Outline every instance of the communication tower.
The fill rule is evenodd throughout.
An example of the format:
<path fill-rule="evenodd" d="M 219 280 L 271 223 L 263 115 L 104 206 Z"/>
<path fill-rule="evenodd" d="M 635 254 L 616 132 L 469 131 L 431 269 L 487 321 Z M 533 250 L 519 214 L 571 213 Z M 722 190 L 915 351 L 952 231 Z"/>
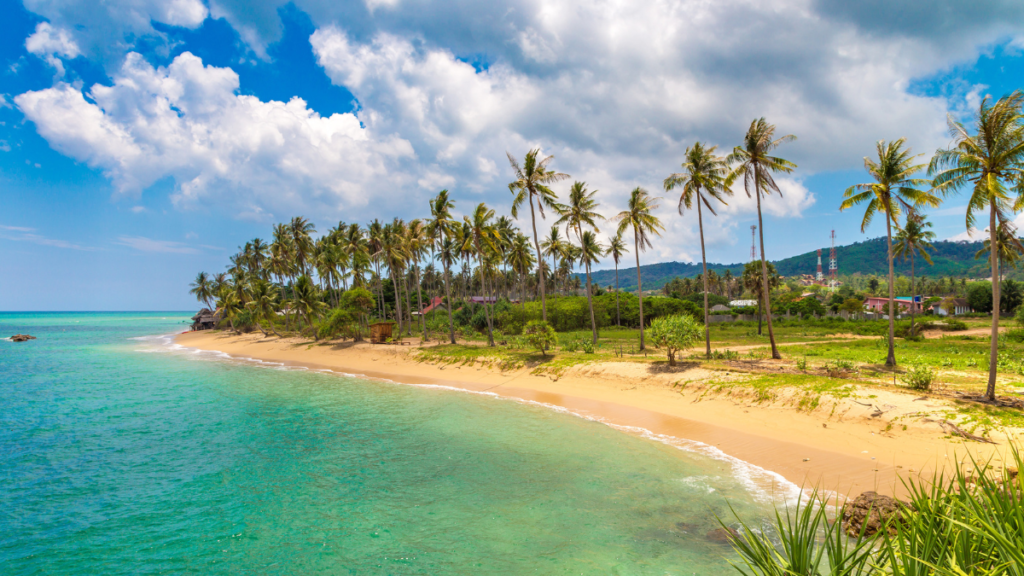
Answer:
<path fill-rule="evenodd" d="M 835 243 L 835 230 L 832 230 L 831 235 L 831 246 L 829 262 L 829 288 L 832 292 L 838 289 L 837 266 L 837 253 Z"/>
<path fill-rule="evenodd" d="M 757 225 L 751 225 L 752 238 L 752 242 L 750 255 L 751 261 L 755 261 L 757 259 L 756 252 L 756 233 Z"/>
<path fill-rule="evenodd" d="M 822 284 L 824 279 L 824 275 L 823 275 L 821 255 L 822 250 L 818 248 L 817 253 L 817 263 L 816 280 L 818 284 Z"/>

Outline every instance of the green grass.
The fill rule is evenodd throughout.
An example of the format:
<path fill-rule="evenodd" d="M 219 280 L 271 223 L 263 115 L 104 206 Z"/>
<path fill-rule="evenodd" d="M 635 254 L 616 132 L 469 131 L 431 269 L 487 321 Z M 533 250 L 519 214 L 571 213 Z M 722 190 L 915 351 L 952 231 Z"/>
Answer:
<path fill-rule="evenodd" d="M 853 396 L 857 388 L 857 382 L 839 378 L 829 378 L 818 375 L 792 374 L 755 374 L 748 378 L 722 381 L 716 380 L 707 383 L 707 389 L 703 395 L 712 394 L 741 395 L 752 394 L 757 403 L 778 401 L 784 392 L 796 392 L 794 399 L 798 410 L 812 411 L 818 407 L 825 396 L 837 400 Z M 684 390 L 690 385 L 688 383 L 679 387 Z"/>

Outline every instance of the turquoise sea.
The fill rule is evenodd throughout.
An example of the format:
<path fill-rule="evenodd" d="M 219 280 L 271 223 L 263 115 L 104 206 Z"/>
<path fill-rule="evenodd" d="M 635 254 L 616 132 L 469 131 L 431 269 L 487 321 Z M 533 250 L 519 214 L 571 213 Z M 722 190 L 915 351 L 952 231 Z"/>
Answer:
<path fill-rule="evenodd" d="M 763 473 L 686 441 L 645 437 L 548 407 L 436 387 L 422 387 L 292 368 L 181 348 L 168 335 L 183 330 L 189 313 L 1 313 L 0 337 L 26 332 L 39 338 L 26 343 L 0 342 L 0 574 L 588 574 L 715 575 L 732 573 L 730 547 L 716 540 L 717 517 L 730 518 L 729 505 L 754 524 L 766 517 L 771 498 Z"/>

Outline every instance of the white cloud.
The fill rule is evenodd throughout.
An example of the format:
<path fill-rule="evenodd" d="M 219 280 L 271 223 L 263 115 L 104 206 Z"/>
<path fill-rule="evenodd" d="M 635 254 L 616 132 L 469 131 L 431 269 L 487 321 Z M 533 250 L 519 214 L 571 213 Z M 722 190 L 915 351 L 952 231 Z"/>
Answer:
<path fill-rule="evenodd" d="M 136 214 L 146 212 L 146 208 L 143 206 L 138 206 L 138 205 L 130 208 L 131 212 L 136 213 Z"/>
<path fill-rule="evenodd" d="M 0 140 L 0 151 L 7 152 L 11 150 L 11 148 L 9 144 L 6 140 Z"/>
<path fill-rule="evenodd" d="M 157 240 L 139 236 L 120 236 L 115 244 L 126 246 L 142 252 L 172 253 L 185 254 L 195 254 L 199 252 L 198 248 L 174 241 Z"/>
<path fill-rule="evenodd" d="M 49 30 L 40 35 L 40 27 L 29 39 L 33 44 L 27 46 L 31 52 L 40 54 L 32 49 L 46 47 L 45 53 L 50 54 L 56 53 L 50 48 L 59 47 L 74 51 L 61 55 L 71 57 L 83 54 L 118 63 L 139 38 L 148 37 L 159 39 L 164 37 L 152 25 L 156 23 L 193 29 L 201 25 L 208 15 L 208 10 L 201 0 L 107 0 L 100 2 L 89 0 L 25 0 L 24 4 L 27 9 L 45 18 L 50 22 L 38 25 Z"/>
<path fill-rule="evenodd" d="M 67 30 L 52 27 L 49 22 L 40 22 L 36 27 L 35 32 L 26 39 L 25 46 L 29 53 L 41 56 L 54 55 L 71 58 L 75 58 L 81 54 L 80 49 Z"/>
<path fill-rule="evenodd" d="M 158 180 L 170 176 L 178 183 L 172 200 L 181 207 L 215 204 L 276 209 L 287 213 L 329 211 L 336 212 L 347 206 L 364 206 L 370 198 L 367 192 L 384 183 L 399 187 L 403 181 L 399 163 L 413 154 L 408 142 L 390 135 L 377 136 L 350 113 L 321 117 L 297 97 L 286 103 L 237 94 L 238 76 L 230 69 L 203 65 L 200 59 L 189 53 L 180 54 L 167 68 L 152 68 L 140 55 L 131 53 L 110 86 L 94 85 L 86 96 L 68 84 L 16 96 L 15 103 L 56 150 L 104 171 L 121 194 L 135 197 Z"/>
<path fill-rule="evenodd" d="M 0 238 L 13 241 L 24 242 L 28 242 L 40 245 L 66 249 L 86 251 L 94 250 L 94 248 L 86 247 L 75 243 L 57 239 L 49 238 L 36 233 L 34 228 L 13 226 L 0 225 Z"/>
<path fill-rule="evenodd" d="M 949 237 L 945 240 L 952 241 L 962 241 L 975 242 L 987 240 L 989 237 L 990 226 L 985 226 L 982 230 L 975 227 L 955 235 Z M 1013 225 L 1018 231 L 1024 229 L 1024 213 L 1019 213 L 1012 222 Z M 985 214 L 976 214 L 976 217 L 980 219 L 984 218 Z"/>

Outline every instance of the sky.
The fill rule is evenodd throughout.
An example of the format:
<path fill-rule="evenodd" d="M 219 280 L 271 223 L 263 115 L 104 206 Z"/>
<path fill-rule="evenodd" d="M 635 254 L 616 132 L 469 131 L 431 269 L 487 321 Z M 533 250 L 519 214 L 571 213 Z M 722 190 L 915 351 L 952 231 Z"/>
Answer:
<path fill-rule="evenodd" d="M 1024 70 L 1024 3 L 1017 0 L 903 2 L 826 0 L 535 1 L 327 0 L 0 0 L 0 310 L 189 310 L 197 306 L 187 287 L 198 271 L 222 272 L 237 247 L 297 215 L 309 218 L 321 233 L 339 223 L 429 216 L 428 198 L 449 188 L 461 215 L 484 201 L 501 215 L 510 212 L 508 153 L 520 159 L 533 147 L 555 157 L 550 166 L 573 177 L 554 187 L 563 197 L 576 179 L 596 191 L 604 216 L 614 217 L 637 185 L 663 198 L 658 214 L 667 230 L 640 262 L 700 261 L 696 214 L 676 212 L 678 196 L 662 191 L 663 178 L 679 170 L 686 148 L 699 140 L 725 154 L 738 144 L 751 120 L 762 117 L 797 139 L 776 151 L 799 167 L 778 180 L 783 194 L 766 200 L 764 230 L 769 260 L 828 246 L 832 229 L 841 245 L 885 234 L 882 220 L 861 232 L 861 213 L 837 211 L 845 188 L 869 180 L 862 166 L 878 141 L 904 138 L 923 163 L 948 143 L 947 116 L 967 120 L 983 98 L 1018 90 Z M 748 260 L 755 206 L 739 186 L 705 227 L 708 261 L 730 263 Z M 940 238 L 965 239 L 965 198 L 953 196 L 928 216 Z"/>

